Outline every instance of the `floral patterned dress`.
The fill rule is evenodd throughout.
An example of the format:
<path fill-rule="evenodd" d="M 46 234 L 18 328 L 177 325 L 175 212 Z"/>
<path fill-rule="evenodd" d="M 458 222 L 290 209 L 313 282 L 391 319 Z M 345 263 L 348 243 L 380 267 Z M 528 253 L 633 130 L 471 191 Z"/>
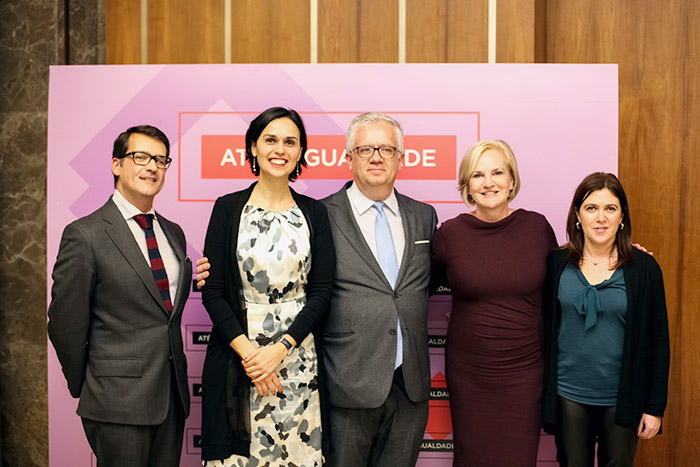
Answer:
<path fill-rule="evenodd" d="M 285 333 L 305 303 L 304 289 L 311 266 L 309 230 L 303 214 L 297 206 L 282 212 L 267 211 L 248 203 L 244 208 L 239 227 L 237 257 L 247 309 L 248 334 L 253 344 L 259 347 L 275 342 Z M 284 359 L 277 371 L 284 392 L 277 395 L 259 396 L 252 383 L 250 392 L 251 458 L 234 455 L 222 461 L 209 461 L 204 465 L 219 467 L 261 467 L 266 466 L 305 467 L 319 466 L 323 463 L 320 403 L 317 372 L 317 355 L 313 338 L 311 334 Z"/>

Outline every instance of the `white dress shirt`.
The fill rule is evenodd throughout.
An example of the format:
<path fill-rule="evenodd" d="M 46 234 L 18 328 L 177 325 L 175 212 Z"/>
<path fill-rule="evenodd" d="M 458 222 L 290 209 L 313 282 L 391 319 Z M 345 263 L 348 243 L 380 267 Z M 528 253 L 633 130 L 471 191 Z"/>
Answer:
<path fill-rule="evenodd" d="M 377 252 L 375 232 L 375 220 L 379 211 L 373 208 L 374 201 L 366 197 L 354 183 L 346 190 L 352 208 L 353 214 L 367 243 L 375 258 L 378 259 Z M 401 267 L 402 259 L 405 246 L 405 238 L 403 225 L 397 199 L 393 189 L 390 195 L 387 199 L 383 200 L 386 206 L 384 210 L 386 216 L 391 230 L 394 245 L 399 268 Z"/>
<path fill-rule="evenodd" d="M 145 233 L 135 220 L 134 216 L 141 214 L 153 214 L 153 227 L 160 254 L 164 264 L 169 283 L 169 288 L 171 301 L 174 305 L 177 291 L 180 269 L 180 264 L 168 240 L 159 224 L 157 216 L 153 208 L 144 213 L 127 201 L 119 191 L 115 190 L 112 199 L 125 220 L 133 235 L 140 249 L 149 268 L 151 267 Z"/>

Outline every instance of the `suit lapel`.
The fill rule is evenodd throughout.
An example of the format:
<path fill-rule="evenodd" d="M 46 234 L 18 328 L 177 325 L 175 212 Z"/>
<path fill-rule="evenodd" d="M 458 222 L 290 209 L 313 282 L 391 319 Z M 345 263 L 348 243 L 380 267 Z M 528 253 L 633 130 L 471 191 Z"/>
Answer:
<path fill-rule="evenodd" d="M 150 266 L 145 259 L 130 229 L 111 198 L 103 208 L 103 219 L 106 224 L 105 231 L 114 244 L 137 274 L 146 288 L 160 307 L 164 313 L 168 314 L 152 273 Z"/>
<path fill-rule="evenodd" d="M 398 289 L 402 279 L 404 277 L 413 257 L 416 237 L 415 231 L 416 223 L 415 214 L 406 201 L 405 197 L 395 191 L 399 206 L 399 210 L 404 231 L 405 242 L 403 255 L 396 284 L 396 289 Z"/>
<path fill-rule="evenodd" d="M 338 231 L 347 238 L 348 242 L 357 254 L 388 287 L 391 287 L 367 243 L 357 223 L 348 197 L 346 191 L 348 184 L 343 188 L 330 199 L 328 212 L 332 220 L 338 227 Z"/>

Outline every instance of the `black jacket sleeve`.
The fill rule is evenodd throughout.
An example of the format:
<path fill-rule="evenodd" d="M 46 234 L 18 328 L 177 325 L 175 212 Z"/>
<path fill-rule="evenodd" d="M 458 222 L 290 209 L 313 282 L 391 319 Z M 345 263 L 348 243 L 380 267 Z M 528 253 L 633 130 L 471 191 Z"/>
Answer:
<path fill-rule="evenodd" d="M 327 312 L 333 292 L 333 286 L 335 278 L 336 258 L 329 220 L 326 208 L 320 202 L 305 198 L 308 213 L 307 218 L 311 225 L 312 232 L 311 243 L 311 267 L 305 291 L 306 303 L 287 331 L 299 345 L 321 320 Z"/>

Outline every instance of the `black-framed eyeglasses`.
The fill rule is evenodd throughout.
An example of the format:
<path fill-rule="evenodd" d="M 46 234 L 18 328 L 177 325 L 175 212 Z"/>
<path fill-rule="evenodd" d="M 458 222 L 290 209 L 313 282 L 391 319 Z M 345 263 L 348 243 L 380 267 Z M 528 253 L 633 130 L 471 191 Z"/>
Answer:
<path fill-rule="evenodd" d="M 146 152 L 140 151 L 135 151 L 127 153 L 123 157 L 131 157 L 135 164 L 141 166 L 147 166 L 153 159 L 157 168 L 163 169 L 167 169 L 172 161 L 170 157 L 162 155 L 152 155 Z"/>
<path fill-rule="evenodd" d="M 361 146 L 358 146 L 353 149 L 354 153 L 355 151 L 359 157 L 363 159 L 370 159 L 373 155 L 376 150 L 382 158 L 386 160 L 393 159 L 399 152 L 397 148 L 390 146 L 382 146 L 376 147 L 365 145 Z"/>

